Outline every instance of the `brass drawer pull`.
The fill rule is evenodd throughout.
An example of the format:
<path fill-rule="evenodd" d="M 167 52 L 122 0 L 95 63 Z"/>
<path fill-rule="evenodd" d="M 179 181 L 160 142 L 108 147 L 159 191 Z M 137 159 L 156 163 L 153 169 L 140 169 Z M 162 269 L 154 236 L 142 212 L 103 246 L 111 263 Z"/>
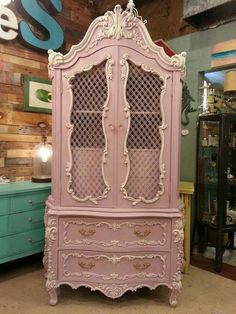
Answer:
<path fill-rule="evenodd" d="M 136 270 L 141 271 L 145 270 L 151 266 L 151 263 L 146 262 L 142 264 L 141 263 L 137 263 L 132 266 L 136 269 Z"/>
<path fill-rule="evenodd" d="M 134 234 L 138 237 L 140 238 L 144 238 L 148 236 L 151 232 L 151 230 L 144 230 L 143 232 L 139 230 L 134 230 Z"/>
<path fill-rule="evenodd" d="M 28 238 L 28 242 L 32 243 L 33 244 L 41 242 L 45 241 L 43 240 L 45 239 L 35 240 L 31 239 L 33 238 Z"/>
<path fill-rule="evenodd" d="M 43 223 L 43 222 L 42 218 L 41 220 L 36 220 L 34 221 L 32 217 L 29 217 L 28 219 L 28 223 L 29 222 L 33 224 Z"/>
<path fill-rule="evenodd" d="M 95 267 L 95 263 L 91 262 L 90 262 L 86 264 L 85 262 L 81 261 L 82 262 L 78 262 L 78 265 L 82 268 L 86 270 L 89 270 Z"/>
<path fill-rule="evenodd" d="M 94 229 L 87 229 L 89 230 L 83 229 L 79 229 L 78 232 L 83 236 L 93 236 L 96 232 L 96 230 Z"/>

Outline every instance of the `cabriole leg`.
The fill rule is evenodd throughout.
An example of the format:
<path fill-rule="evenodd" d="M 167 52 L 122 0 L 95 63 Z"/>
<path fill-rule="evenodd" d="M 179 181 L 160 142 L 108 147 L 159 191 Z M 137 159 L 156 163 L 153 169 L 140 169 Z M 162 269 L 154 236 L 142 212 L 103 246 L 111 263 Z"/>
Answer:
<path fill-rule="evenodd" d="M 58 287 L 59 288 L 54 288 L 50 290 L 49 291 L 50 300 L 49 301 L 50 305 L 56 305 L 58 302 L 58 297 L 60 293 L 60 288 Z"/>
<path fill-rule="evenodd" d="M 179 293 L 179 290 L 177 289 L 173 289 L 175 288 L 171 289 L 169 298 L 169 302 L 172 307 L 176 307 L 177 303 L 177 297 Z"/>

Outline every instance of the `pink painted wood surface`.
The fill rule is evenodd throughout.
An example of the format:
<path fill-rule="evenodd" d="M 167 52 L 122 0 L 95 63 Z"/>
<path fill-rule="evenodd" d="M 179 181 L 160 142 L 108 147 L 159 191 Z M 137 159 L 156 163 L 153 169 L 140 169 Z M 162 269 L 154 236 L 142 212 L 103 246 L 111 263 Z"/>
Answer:
<path fill-rule="evenodd" d="M 59 227 L 62 231 L 59 235 L 59 246 L 64 249 L 67 248 L 80 248 L 84 250 L 89 249 L 107 251 L 114 251 L 114 249 L 127 251 L 132 250 L 136 250 L 165 249 L 170 250 L 171 244 L 171 219 L 166 219 L 160 218 L 155 220 L 146 218 L 142 219 L 98 219 L 79 217 L 59 218 Z M 109 239 L 106 237 L 109 233 Z"/>
<path fill-rule="evenodd" d="M 59 261 L 60 265 L 59 270 L 59 280 L 85 280 L 89 282 L 94 282 L 98 284 L 107 283 L 124 283 L 140 282 L 140 276 L 144 282 L 150 282 L 153 280 L 157 280 L 160 282 L 166 282 L 168 279 L 168 275 L 170 268 L 170 254 L 162 252 L 148 252 L 140 254 L 135 253 L 131 254 L 111 253 L 102 254 L 99 252 L 77 251 L 68 250 L 59 252 Z"/>
<path fill-rule="evenodd" d="M 57 55 L 59 61 L 53 64 L 54 77 L 53 82 L 53 144 L 52 195 L 48 200 L 45 218 L 46 230 L 46 238 L 44 262 L 47 278 L 46 287 L 50 296 L 50 304 L 56 305 L 60 285 L 67 284 L 74 288 L 84 286 L 100 291 L 110 298 L 118 298 L 129 289 L 133 291 L 144 286 L 154 289 L 162 283 L 171 289 L 170 302 L 174 307 L 177 303 L 176 298 L 181 288 L 181 274 L 183 258 L 183 213 L 178 191 L 179 173 L 180 107 L 181 91 L 180 73 L 182 69 L 178 57 L 171 59 L 167 56 L 162 56 L 163 52 L 151 42 L 150 37 L 139 19 L 135 18 L 136 23 L 132 26 L 132 19 L 125 30 L 118 28 L 112 28 L 113 32 L 121 30 L 130 32 L 130 26 L 134 28 L 128 37 L 121 33 L 116 37 L 111 34 L 106 36 L 106 23 L 101 19 L 96 20 L 89 29 L 82 43 L 73 47 L 66 56 Z M 107 138 L 107 147 L 106 162 L 103 166 L 105 179 L 111 188 L 105 197 L 96 202 L 76 200 L 68 190 L 68 164 L 71 150 L 68 139 L 70 132 L 70 117 L 69 106 L 72 100 L 70 89 L 70 78 L 82 71 L 86 72 L 105 59 L 114 61 L 106 70 L 109 97 L 103 131 Z M 141 65 L 144 73 L 157 73 L 165 82 L 161 92 L 162 118 L 165 125 L 160 143 L 164 145 L 163 154 L 163 162 L 165 166 L 165 174 L 163 171 L 163 195 L 154 201 L 146 202 L 141 197 L 139 203 L 124 197 L 124 182 L 128 174 L 126 159 L 131 149 L 126 152 L 128 135 L 130 135 L 129 122 L 125 114 L 130 110 L 127 101 L 127 83 L 129 79 L 129 74 L 125 65 L 126 60 Z M 139 190 L 148 196 L 144 162 L 139 166 L 139 160 L 154 160 L 154 153 L 159 159 L 161 148 L 160 150 L 140 149 L 133 156 L 132 172 L 139 173 Z M 83 153 L 77 151 L 77 156 L 84 165 L 85 174 L 88 161 Z M 92 165 L 87 171 L 88 177 L 95 170 Z M 156 185 L 156 176 L 151 176 L 152 184 Z M 94 159 L 100 158 L 98 153 L 94 150 Z M 86 190 L 86 186 L 81 186 L 82 195 Z M 134 78 L 140 85 L 140 76 Z M 117 7 L 118 16 L 121 9 Z"/>

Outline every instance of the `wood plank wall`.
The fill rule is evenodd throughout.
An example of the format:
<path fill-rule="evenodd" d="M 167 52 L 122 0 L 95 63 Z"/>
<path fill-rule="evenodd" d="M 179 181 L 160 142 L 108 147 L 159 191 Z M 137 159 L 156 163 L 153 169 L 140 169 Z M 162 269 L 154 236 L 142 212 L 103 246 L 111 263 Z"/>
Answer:
<path fill-rule="evenodd" d="M 46 79 L 48 79 L 47 66 L 48 58 L 46 53 L 37 52 L 22 45 L 17 37 L 14 41 L 8 42 L 0 42 L 0 176 L 6 176 L 10 177 L 12 181 L 26 180 L 30 180 L 32 176 L 32 158 L 33 148 L 41 139 L 39 127 L 36 125 L 40 122 L 45 122 L 49 125 L 48 136 L 49 143 L 51 140 L 51 115 L 49 114 L 26 112 L 24 109 L 24 98 L 23 83 L 24 75 L 28 75 Z M 88 5 L 88 0 L 63 0 L 63 10 L 61 14 L 55 17 L 62 27 L 65 34 L 65 39 L 64 52 L 68 51 L 73 44 L 77 44 L 83 37 L 94 16 L 94 8 Z M 17 11 L 13 3 L 10 7 L 15 13 L 18 18 L 23 19 Z"/>

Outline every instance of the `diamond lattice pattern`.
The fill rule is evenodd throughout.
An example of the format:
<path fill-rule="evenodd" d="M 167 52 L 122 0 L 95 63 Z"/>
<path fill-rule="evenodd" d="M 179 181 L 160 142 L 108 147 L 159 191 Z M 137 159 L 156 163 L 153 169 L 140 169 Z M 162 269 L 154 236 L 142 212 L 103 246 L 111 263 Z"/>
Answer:
<path fill-rule="evenodd" d="M 100 65 L 94 66 L 91 70 L 76 74 L 74 78 L 72 78 L 70 83 L 72 87 L 73 99 L 73 105 L 71 113 L 71 123 L 74 126 L 70 144 L 72 156 L 72 168 L 71 170 L 72 180 L 70 188 L 72 189 L 76 197 L 82 199 L 87 197 L 96 198 L 102 195 L 106 187 L 102 173 L 102 161 L 103 151 L 105 147 L 105 140 L 102 123 L 102 115 L 103 107 L 108 96 L 108 90 L 105 69 L 105 62 L 102 62 Z"/>
<path fill-rule="evenodd" d="M 129 74 L 127 84 L 126 97 L 130 107 L 130 118 L 131 116 L 130 127 L 127 142 L 127 147 L 129 152 L 130 168 L 129 177 L 125 186 L 128 196 L 137 199 L 140 197 L 150 200 L 154 199 L 160 189 L 159 183 L 160 171 L 160 163 L 159 165 L 160 152 L 162 143 L 159 129 L 162 124 L 162 116 L 160 108 L 160 101 L 161 89 L 163 85 L 163 81 L 159 75 L 145 71 L 141 67 L 136 65 L 129 60 Z"/>

